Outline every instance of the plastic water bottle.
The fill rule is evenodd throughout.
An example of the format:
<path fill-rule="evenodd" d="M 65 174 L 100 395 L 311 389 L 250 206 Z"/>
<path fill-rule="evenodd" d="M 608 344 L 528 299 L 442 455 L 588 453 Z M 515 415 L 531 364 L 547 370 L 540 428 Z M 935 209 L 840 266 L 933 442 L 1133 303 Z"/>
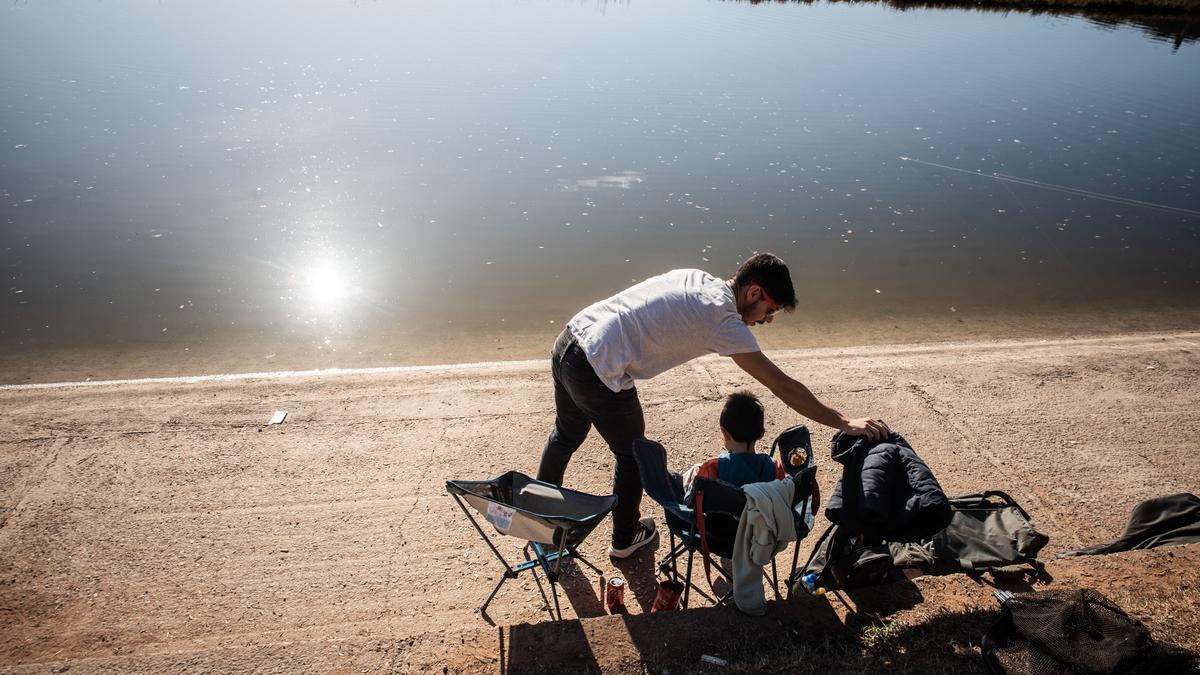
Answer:
<path fill-rule="evenodd" d="M 815 573 L 808 573 L 802 577 L 801 582 L 808 593 L 816 595 L 824 595 L 826 591 L 823 587 L 817 587 L 816 583 L 818 575 Z"/>
<path fill-rule="evenodd" d="M 808 573 L 803 576 L 801 581 L 806 591 L 811 594 L 815 593 L 815 584 L 817 577 L 817 573 Z"/>

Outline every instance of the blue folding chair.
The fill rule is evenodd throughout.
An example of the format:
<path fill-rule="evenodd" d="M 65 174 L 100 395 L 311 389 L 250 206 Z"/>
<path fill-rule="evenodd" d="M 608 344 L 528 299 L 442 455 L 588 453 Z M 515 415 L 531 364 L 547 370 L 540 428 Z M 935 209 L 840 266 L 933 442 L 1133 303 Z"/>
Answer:
<path fill-rule="evenodd" d="M 690 595 L 693 555 L 700 547 L 699 533 L 694 509 L 684 503 L 684 489 L 681 476 L 668 470 L 665 448 L 659 443 L 644 439 L 640 439 L 633 442 L 633 453 L 638 466 L 645 494 L 663 508 L 670 540 L 666 555 L 658 564 L 660 571 L 672 581 L 683 584 L 684 590 L 680 606 L 686 609 Z M 681 577 L 678 567 L 679 558 L 686 552 L 686 574 Z"/>
<path fill-rule="evenodd" d="M 665 448 L 659 443 L 647 440 L 638 440 L 632 445 L 646 495 L 663 507 L 671 544 L 658 566 L 661 574 L 685 587 L 680 607 L 687 608 L 691 589 L 706 595 L 692 580 L 693 559 L 696 553 L 706 550 L 717 557 L 731 558 L 738 522 L 746 501 L 743 489 L 721 481 L 697 477 L 693 487 L 693 495 L 702 506 L 702 511 L 686 503 L 682 478 L 667 468 Z M 793 517 L 797 532 L 797 544 L 789 577 L 795 576 L 799 542 L 811 529 L 812 490 L 815 467 L 798 466 L 788 475 L 796 482 Z M 781 599 L 775 563 L 773 559 L 769 576 L 777 599 Z M 710 565 L 729 581 L 733 574 L 714 560 Z M 686 558 L 685 571 L 680 575 L 679 566 L 680 558 Z M 718 603 L 729 599 L 731 592 L 719 598 L 708 598 Z"/>

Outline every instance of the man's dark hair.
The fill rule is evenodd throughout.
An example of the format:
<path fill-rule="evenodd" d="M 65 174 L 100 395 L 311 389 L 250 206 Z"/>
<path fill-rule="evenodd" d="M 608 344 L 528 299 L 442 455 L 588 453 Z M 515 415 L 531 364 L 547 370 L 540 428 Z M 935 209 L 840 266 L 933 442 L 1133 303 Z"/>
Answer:
<path fill-rule="evenodd" d="M 780 258 L 770 253 L 759 253 L 746 260 L 739 268 L 734 278 L 735 289 L 741 289 L 757 283 L 774 302 L 787 311 L 792 311 L 796 304 L 795 292 L 788 268 Z"/>
<path fill-rule="evenodd" d="M 753 394 L 747 391 L 740 391 L 729 395 L 726 400 L 720 416 L 720 425 L 736 441 L 743 443 L 754 443 L 764 436 L 764 409 L 758 398 Z"/>

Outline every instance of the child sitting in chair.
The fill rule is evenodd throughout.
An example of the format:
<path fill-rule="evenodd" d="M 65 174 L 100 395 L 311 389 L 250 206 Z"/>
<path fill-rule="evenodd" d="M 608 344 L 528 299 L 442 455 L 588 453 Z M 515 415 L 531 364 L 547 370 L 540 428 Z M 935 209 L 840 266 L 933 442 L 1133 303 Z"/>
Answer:
<path fill-rule="evenodd" d="M 755 443 L 764 436 L 764 409 L 758 398 L 748 391 L 740 391 L 732 394 L 726 399 L 719 420 L 726 451 L 713 458 L 692 467 L 684 476 L 685 491 L 690 493 L 694 479 L 698 476 L 724 481 L 739 487 L 749 484 L 786 478 L 787 474 L 782 466 L 769 456 L 755 452 Z"/>

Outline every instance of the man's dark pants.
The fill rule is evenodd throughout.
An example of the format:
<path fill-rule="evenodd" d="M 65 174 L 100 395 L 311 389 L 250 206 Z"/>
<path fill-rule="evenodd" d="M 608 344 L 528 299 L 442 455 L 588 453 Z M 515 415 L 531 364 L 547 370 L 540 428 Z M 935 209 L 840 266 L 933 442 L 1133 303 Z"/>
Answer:
<path fill-rule="evenodd" d="M 538 480 L 561 485 L 567 465 L 572 455 L 581 445 L 592 426 L 600 433 L 614 455 L 616 462 L 613 485 L 618 501 L 613 513 L 613 545 L 621 549 L 631 543 L 637 527 L 642 493 L 642 483 L 632 451 L 633 440 L 644 438 L 645 426 L 643 413 L 635 387 L 615 393 L 601 381 L 569 331 L 565 329 L 556 342 L 551 357 L 551 369 L 555 391 L 556 421 L 542 455 L 537 475 Z"/>

